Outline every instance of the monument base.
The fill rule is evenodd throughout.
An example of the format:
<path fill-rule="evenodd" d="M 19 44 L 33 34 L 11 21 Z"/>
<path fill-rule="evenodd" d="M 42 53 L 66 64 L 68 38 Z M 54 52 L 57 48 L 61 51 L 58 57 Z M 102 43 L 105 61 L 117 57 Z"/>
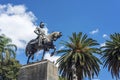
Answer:
<path fill-rule="evenodd" d="M 38 62 L 26 65 L 25 65 L 20 69 L 19 73 L 18 80 L 58 80 L 58 72 L 57 68 L 53 63 L 48 60 L 45 60 Z"/>

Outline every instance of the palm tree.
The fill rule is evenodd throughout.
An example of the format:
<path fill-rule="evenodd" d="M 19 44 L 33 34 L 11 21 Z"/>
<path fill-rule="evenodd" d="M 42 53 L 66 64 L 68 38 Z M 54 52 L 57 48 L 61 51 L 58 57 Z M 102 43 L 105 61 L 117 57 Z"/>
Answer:
<path fill-rule="evenodd" d="M 120 73 L 120 33 L 115 33 L 110 35 L 110 40 L 106 40 L 105 46 L 102 47 L 103 49 L 102 53 L 103 51 L 103 56 L 102 59 L 103 57 L 104 67 L 108 67 L 108 71 L 110 71 L 113 78 L 115 77 L 117 78 L 115 79 L 120 78 L 119 71 Z"/>
<path fill-rule="evenodd" d="M 62 43 L 65 47 L 64 49 L 60 50 L 57 52 L 58 54 L 62 53 L 62 55 L 57 61 L 57 62 L 59 65 L 58 69 L 59 69 L 60 74 L 62 77 L 66 77 L 69 80 L 73 80 L 74 78 L 73 73 L 73 69 L 75 71 L 74 75 L 78 76 L 76 77 L 78 78 L 74 80 L 83 80 L 84 77 L 87 77 L 91 79 L 95 75 L 99 76 L 98 75 L 100 70 L 99 64 L 101 64 L 100 60 L 95 56 L 92 54 L 97 54 L 101 51 L 99 49 L 94 47 L 94 46 L 99 45 L 96 40 L 91 39 L 93 38 L 88 38 L 88 37 L 85 33 L 83 36 L 82 32 L 77 33 L 79 34 L 74 33 L 73 32 L 72 37 L 69 37 L 70 41 L 63 41 Z M 74 64 L 75 70 L 71 67 L 73 67 Z"/>

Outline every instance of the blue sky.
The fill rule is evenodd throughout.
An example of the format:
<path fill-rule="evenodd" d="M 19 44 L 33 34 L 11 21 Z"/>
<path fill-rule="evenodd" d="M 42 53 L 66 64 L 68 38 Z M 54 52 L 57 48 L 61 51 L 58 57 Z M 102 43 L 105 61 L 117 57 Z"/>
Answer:
<path fill-rule="evenodd" d="M 2 25 L 3 23 L 2 28 L 0 24 L 0 28 L 4 33 L 7 29 L 11 34 L 13 29 L 13 32 L 12 36 L 13 40 L 15 38 L 15 42 L 20 44 L 17 40 L 22 41 L 22 42 L 30 40 L 32 38 L 24 39 L 26 40 L 22 39 L 28 37 L 27 36 L 25 37 L 23 35 L 26 34 L 25 32 L 32 32 L 37 25 L 39 25 L 40 21 L 41 21 L 45 22 L 48 29 L 49 34 L 50 33 L 53 31 L 61 31 L 63 34 L 62 38 L 56 42 L 57 46 L 58 49 L 61 45 L 59 44 L 60 40 L 68 40 L 68 36 L 72 36 L 70 35 L 74 32 L 82 32 L 88 34 L 88 36 L 92 38 L 97 40 L 100 44 L 104 44 L 105 40 L 108 39 L 108 36 L 113 33 L 116 32 L 120 33 L 119 26 L 120 28 L 120 1 L 118 0 L 0 0 L 0 4 L 1 6 L 6 5 L 8 6 L 5 8 L 1 8 L 1 10 L 4 9 L 4 10 L 0 12 L 1 23 Z M 100 74 L 96 80 L 100 79 L 101 80 L 114 80 L 116 79 L 112 79 L 110 73 L 105 69 L 101 68 L 101 70 Z M 27 59 L 24 53 L 24 48 L 21 48 L 22 45 L 21 45 L 18 51 L 17 58 L 23 64 L 25 64 Z M 11 26 L 8 23 L 4 24 L 6 22 L 2 22 L 2 18 L 7 21 L 10 22 L 8 17 L 11 17 L 10 19 L 17 23 L 18 20 L 19 22 L 19 24 L 17 24 L 17 27 L 11 22 L 14 27 Z M 16 20 L 12 19 L 12 16 L 11 16 L 7 14 L 11 14 L 10 10 L 5 13 L 4 12 L 9 8 L 10 8 L 12 12 L 12 14 L 16 18 L 17 15 L 17 19 Z M 25 15 L 23 17 L 24 25 L 20 18 L 19 16 L 18 18 L 19 13 L 21 14 L 25 14 L 27 15 L 27 19 Z M 23 31 L 19 33 L 15 36 L 13 36 L 15 31 L 14 30 L 16 30 L 16 32 L 19 28 Z M 17 6 L 18 5 L 22 5 L 22 8 L 16 7 L 20 9 L 15 9 L 14 7 L 13 12 L 12 10 L 13 6 Z M 21 36 L 19 35 L 20 38 L 16 38 L 16 37 L 19 34 L 24 34 Z M 4 17 L 6 16 L 1 15 L 2 14 L 6 14 L 8 15 L 5 19 Z M 6 28 L 5 27 L 3 28 L 3 26 L 10 26 Z M 23 13 L 20 13 L 20 11 L 23 11 Z M 14 10 L 17 12 L 19 12 L 17 13 L 15 13 Z M 5 34 L 7 35 L 8 33 L 6 32 Z M 23 26 L 18 26 L 21 25 Z"/>

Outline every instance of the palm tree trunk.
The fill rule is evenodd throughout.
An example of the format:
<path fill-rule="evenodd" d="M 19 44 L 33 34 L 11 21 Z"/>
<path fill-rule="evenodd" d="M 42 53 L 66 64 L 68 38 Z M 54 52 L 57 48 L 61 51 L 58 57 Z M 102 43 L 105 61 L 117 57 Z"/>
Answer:
<path fill-rule="evenodd" d="M 72 72 L 73 70 L 72 75 L 73 80 L 78 80 L 76 73 L 76 66 L 74 60 L 72 60 Z"/>

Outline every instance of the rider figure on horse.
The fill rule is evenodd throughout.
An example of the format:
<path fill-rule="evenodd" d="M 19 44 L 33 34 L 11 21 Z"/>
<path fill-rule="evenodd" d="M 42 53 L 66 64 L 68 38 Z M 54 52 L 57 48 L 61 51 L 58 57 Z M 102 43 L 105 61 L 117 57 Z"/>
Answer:
<path fill-rule="evenodd" d="M 34 34 L 35 32 L 38 36 L 35 41 L 35 42 L 30 43 L 33 44 L 37 42 L 38 42 L 38 46 L 39 46 L 43 44 L 44 44 L 45 34 L 45 30 L 43 29 L 45 25 L 44 24 L 43 22 L 40 22 L 39 28 L 38 26 L 34 31 Z"/>

